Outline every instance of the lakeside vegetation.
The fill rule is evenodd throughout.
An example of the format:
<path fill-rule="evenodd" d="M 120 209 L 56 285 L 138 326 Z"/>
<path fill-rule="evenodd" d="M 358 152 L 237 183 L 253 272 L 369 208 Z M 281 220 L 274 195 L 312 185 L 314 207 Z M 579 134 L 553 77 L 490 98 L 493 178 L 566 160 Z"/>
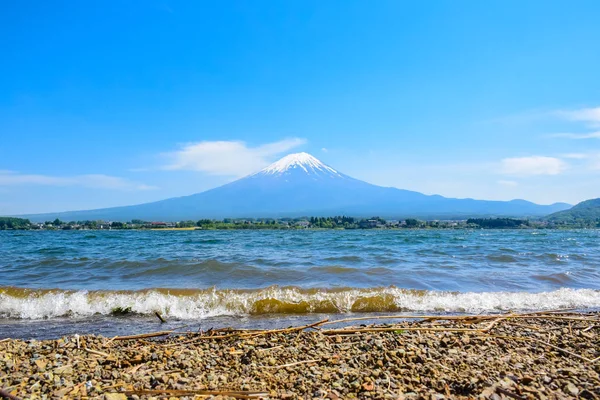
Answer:
<path fill-rule="evenodd" d="M 562 224 L 567 224 L 571 225 L 576 224 L 596 224 L 596 226 L 600 226 L 600 198 L 583 201 L 570 209 L 554 213 L 548 216 L 547 218 L 551 223 Z"/>
<path fill-rule="evenodd" d="M 220 220 L 206 219 L 172 222 L 133 220 L 127 222 L 113 221 L 74 221 L 66 222 L 59 219 L 42 223 L 34 223 L 27 219 L 8 217 L 0 217 L 0 230 L 125 230 L 140 229 L 163 230 L 210 230 L 285 229 L 561 229 L 584 228 L 600 228 L 600 219 L 554 220 L 536 220 L 505 218 L 471 218 L 463 220 L 421 220 L 413 218 L 394 220 L 387 220 L 380 217 L 364 218 L 358 218 L 346 216 L 318 217 L 311 217 L 274 219 L 270 218 L 254 219 L 227 219 Z"/>

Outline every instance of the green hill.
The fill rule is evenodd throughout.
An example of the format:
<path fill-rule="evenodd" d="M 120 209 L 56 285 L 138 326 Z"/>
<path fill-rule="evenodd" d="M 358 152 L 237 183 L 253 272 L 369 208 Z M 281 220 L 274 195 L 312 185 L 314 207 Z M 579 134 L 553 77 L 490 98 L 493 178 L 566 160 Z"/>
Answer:
<path fill-rule="evenodd" d="M 600 226 L 600 198 L 597 198 L 584 201 L 574 206 L 570 209 L 561 211 L 548 215 L 546 218 L 549 222 L 575 224 L 583 224 L 595 226 Z"/>

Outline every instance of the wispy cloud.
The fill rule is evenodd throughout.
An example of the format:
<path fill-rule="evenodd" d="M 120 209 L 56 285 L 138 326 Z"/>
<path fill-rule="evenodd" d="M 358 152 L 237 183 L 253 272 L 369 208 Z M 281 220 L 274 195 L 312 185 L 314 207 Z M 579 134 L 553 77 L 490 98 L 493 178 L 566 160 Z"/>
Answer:
<path fill-rule="evenodd" d="M 0 186 L 29 185 L 62 186 L 78 186 L 92 188 L 129 191 L 158 189 L 156 187 L 133 181 L 120 177 L 111 176 L 102 174 L 91 174 L 71 176 L 53 176 L 37 174 L 23 174 L 13 171 L 2 170 L 0 173 Z"/>
<path fill-rule="evenodd" d="M 559 110 L 554 113 L 554 115 L 562 119 L 578 123 L 588 129 L 600 128 L 600 107 L 594 107 L 592 108 L 584 108 L 572 110 Z M 560 133 L 556 133 L 549 135 L 551 137 L 577 140 L 588 139 L 600 139 L 600 131 L 596 130 L 588 132 L 580 132 L 576 133 L 572 132 Z"/>
<path fill-rule="evenodd" d="M 503 186 L 512 187 L 518 186 L 518 182 L 509 180 L 501 180 L 497 181 L 497 183 Z"/>
<path fill-rule="evenodd" d="M 573 159 L 577 160 L 581 160 L 589 158 L 590 156 L 589 154 L 581 153 L 569 153 L 561 155 L 562 158 Z"/>
<path fill-rule="evenodd" d="M 582 133 L 558 133 L 552 134 L 549 136 L 558 138 L 577 139 L 591 139 L 596 138 L 600 139 L 600 131 L 594 131 L 596 132 Z"/>
<path fill-rule="evenodd" d="M 585 170 L 592 171 L 596 172 L 596 171 L 600 170 L 600 151 L 588 151 L 590 152 L 578 153 L 572 153 L 562 154 L 561 158 L 569 159 L 573 160 L 573 166 L 579 169 L 579 172 L 585 173 Z"/>
<path fill-rule="evenodd" d="M 568 120 L 575 121 L 583 122 L 587 125 L 591 127 L 600 127 L 600 107 L 594 107 L 592 108 L 585 108 L 573 110 L 563 110 L 557 111 L 558 115 Z"/>
<path fill-rule="evenodd" d="M 526 157 L 506 158 L 501 161 L 501 173 L 506 175 L 523 176 L 548 175 L 557 175 L 564 171 L 568 166 L 563 160 L 554 157 L 540 156 L 530 156 Z"/>
<path fill-rule="evenodd" d="M 290 138 L 276 142 L 264 144 L 256 147 L 250 147 L 241 141 L 205 141 L 186 144 L 176 151 L 164 154 L 169 162 L 161 168 L 167 170 L 185 170 L 200 171 L 212 175 L 241 177 L 257 171 L 271 163 L 273 157 L 280 155 L 306 143 L 306 139 L 296 138 Z"/>

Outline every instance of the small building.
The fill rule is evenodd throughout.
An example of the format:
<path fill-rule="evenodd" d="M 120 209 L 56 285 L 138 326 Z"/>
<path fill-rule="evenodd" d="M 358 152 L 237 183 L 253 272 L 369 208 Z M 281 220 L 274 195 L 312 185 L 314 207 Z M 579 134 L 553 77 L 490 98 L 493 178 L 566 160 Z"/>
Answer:
<path fill-rule="evenodd" d="M 359 226 L 361 228 L 365 229 L 376 228 L 378 225 L 379 221 L 375 219 L 372 219 L 368 220 L 364 220 L 360 221 Z"/>

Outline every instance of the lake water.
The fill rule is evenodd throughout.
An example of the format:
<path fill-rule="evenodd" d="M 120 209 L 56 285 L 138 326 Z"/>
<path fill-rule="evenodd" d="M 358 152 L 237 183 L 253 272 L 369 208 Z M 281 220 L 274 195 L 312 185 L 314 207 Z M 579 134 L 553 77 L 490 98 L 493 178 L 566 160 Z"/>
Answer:
<path fill-rule="evenodd" d="M 600 230 L 430 230 L 262 231 L 0 231 L 0 337 L 50 337 L 73 332 L 115 334 L 158 328 L 154 312 L 158 311 L 169 321 L 166 326 L 277 326 L 349 314 L 366 315 L 382 313 L 477 313 L 568 308 L 600 309 Z M 132 311 L 125 315 L 114 315 L 117 309 Z"/>

